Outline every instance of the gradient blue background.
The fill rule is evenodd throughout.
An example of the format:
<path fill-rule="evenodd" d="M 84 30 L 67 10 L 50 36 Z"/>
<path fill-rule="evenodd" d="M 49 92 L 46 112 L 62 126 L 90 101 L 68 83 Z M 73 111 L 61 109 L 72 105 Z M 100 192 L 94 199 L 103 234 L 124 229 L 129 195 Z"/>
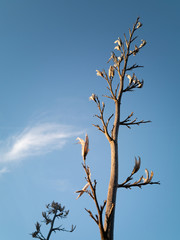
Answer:
<path fill-rule="evenodd" d="M 9 138 L 22 132 L 29 125 L 33 126 L 42 122 L 64 124 L 72 127 L 77 131 L 82 131 L 81 138 L 87 132 L 90 139 L 90 151 L 87 160 L 92 172 L 92 177 L 98 181 L 97 191 L 101 203 L 106 197 L 110 168 L 110 152 L 107 139 L 90 124 L 98 122 L 93 116 L 97 111 L 96 106 L 87 99 L 93 92 L 100 96 L 106 92 L 105 82 L 96 76 L 95 69 L 108 69 L 107 61 L 114 46 L 114 41 L 131 27 L 139 15 L 144 26 L 138 31 L 139 41 L 144 38 L 148 44 L 137 56 L 135 62 L 146 67 L 137 71 L 137 75 L 145 80 L 144 88 L 124 96 L 122 103 L 122 119 L 133 111 L 139 120 L 152 120 L 152 123 L 131 129 L 121 128 L 119 144 L 120 172 L 120 182 L 124 181 L 133 168 L 135 156 L 142 156 L 142 165 L 139 176 L 144 173 L 145 168 L 154 171 L 154 180 L 161 181 L 161 186 L 147 186 L 142 189 L 118 190 L 115 229 L 115 239 L 161 240 L 180 239 L 179 226 L 180 202 L 179 179 L 180 157 L 179 146 L 180 134 L 179 119 L 180 115 L 179 98 L 180 79 L 179 74 L 180 63 L 179 58 L 180 20 L 179 16 L 180 2 L 174 0 L 144 1 L 90 0 L 77 1 L 69 0 L 0 0 L 0 140 L 2 157 Z M 7 168 L 8 172 L 0 175 L 0 239 L 4 240 L 15 239 L 21 240 L 33 238 L 28 234 L 34 231 L 34 223 L 42 219 L 41 212 L 45 210 L 45 205 L 53 200 L 60 202 L 70 210 L 68 218 L 61 223 L 66 227 L 70 227 L 71 223 L 77 225 L 76 231 L 72 233 L 58 233 L 52 237 L 53 240 L 60 239 L 100 239 L 98 228 L 85 211 L 85 207 L 95 212 L 93 202 L 86 196 L 82 196 L 79 200 L 75 200 L 77 196 L 74 192 L 85 185 L 84 174 L 81 164 L 81 151 L 80 146 L 75 144 L 77 135 L 68 139 L 67 143 L 60 149 L 24 157 L 10 162 L 0 161 L 1 168 Z"/>

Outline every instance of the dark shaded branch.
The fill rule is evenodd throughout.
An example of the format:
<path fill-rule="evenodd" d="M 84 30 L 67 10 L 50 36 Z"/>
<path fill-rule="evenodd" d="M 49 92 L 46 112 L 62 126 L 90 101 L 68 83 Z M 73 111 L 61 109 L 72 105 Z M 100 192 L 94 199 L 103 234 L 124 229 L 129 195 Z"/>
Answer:
<path fill-rule="evenodd" d="M 150 120 L 144 121 L 145 120 L 137 121 L 137 118 L 136 118 L 133 120 L 132 121 L 130 120 L 134 113 L 132 112 L 125 120 L 120 122 L 119 125 L 123 125 L 129 128 L 131 128 L 130 125 L 139 125 L 143 123 L 150 123 L 151 121 Z"/>
<path fill-rule="evenodd" d="M 69 232 L 73 232 L 75 229 L 77 227 L 72 225 L 71 228 L 71 230 L 68 230 L 63 227 L 62 229 L 61 226 L 63 225 L 60 225 L 60 226 L 52 229 L 53 232 L 60 231 Z"/>
<path fill-rule="evenodd" d="M 98 226 L 99 224 L 99 222 L 97 217 L 95 218 L 90 210 L 87 210 L 85 207 L 85 209 L 89 214 L 91 218 L 95 221 Z"/>
<path fill-rule="evenodd" d="M 99 127 L 101 126 L 93 124 L 92 125 L 98 129 L 100 131 L 104 133 L 104 130 Z"/>
<path fill-rule="evenodd" d="M 51 225 L 47 238 L 47 240 L 49 240 L 50 237 L 53 231 L 54 222 L 57 216 L 56 217 L 56 212 L 58 211 L 56 211 L 52 220 Z"/>
<path fill-rule="evenodd" d="M 138 36 L 135 36 L 131 41 L 131 43 L 136 40 Z"/>
<path fill-rule="evenodd" d="M 128 127 L 129 128 L 131 128 L 130 125 L 139 125 L 143 123 L 150 123 L 151 121 L 150 120 L 146 121 L 142 120 L 138 122 L 137 123 L 135 118 L 132 122 L 128 123 L 126 123 L 120 122 L 120 125 L 124 125 Z"/>
<path fill-rule="evenodd" d="M 150 185 L 156 184 L 160 185 L 160 181 L 156 181 L 158 182 L 153 182 L 145 183 L 141 182 L 143 183 L 139 183 L 133 184 L 135 183 L 131 184 L 127 184 L 123 185 L 124 184 L 118 184 L 117 188 L 124 188 L 129 189 L 127 188 L 131 189 L 133 187 L 137 187 L 142 188 L 140 187 L 145 185 L 152 184 Z"/>
<path fill-rule="evenodd" d="M 99 130 L 105 134 L 108 140 L 111 140 L 111 138 L 108 131 L 108 124 L 112 116 L 112 114 L 108 119 L 106 123 L 105 124 L 104 116 L 104 112 L 105 106 L 104 102 L 102 102 L 102 106 L 101 106 L 98 96 L 94 95 L 96 97 L 91 97 L 93 96 L 93 94 L 90 98 L 95 102 L 99 110 L 100 115 L 96 115 L 94 116 L 101 120 L 103 127 L 102 129 L 99 125 L 92 124 L 94 125 L 92 126 L 95 126 Z"/>
<path fill-rule="evenodd" d="M 42 240 L 49 240 L 51 236 L 52 233 L 58 231 L 60 231 L 73 232 L 75 229 L 77 227 L 72 225 L 71 230 L 68 230 L 64 228 L 61 228 L 62 225 L 58 227 L 54 227 L 55 221 L 56 219 L 61 218 L 66 218 L 69 212 L 70 211 L 65 211 L 65 207 L 61 207 L 61 204 L 58 203 L 53 201 L 51 204 L 47 204 L 46 209 L 47 207 L 47 211 L 46 212 L 42 212 L 42 215 L 44 219 L 43 222 L 47 223 L 46 224 L 46 225 L 50 224 L 50 228 L 46 238 L 44 236 L 41 231 L 41 225 L 37 222 L 35 226 L 36 226 L 36 231 L 31 234 L 33 238 L 36 238 Z M 52 218 L 50 217 L 52 214 Z"/>
<path fill-rule="evenodd" d="M 144 67 L 144 66 L 133 64 L 132 66 L 127 68 L 126 71 L 130 71 L 136 68 L 140 68 Z"/>

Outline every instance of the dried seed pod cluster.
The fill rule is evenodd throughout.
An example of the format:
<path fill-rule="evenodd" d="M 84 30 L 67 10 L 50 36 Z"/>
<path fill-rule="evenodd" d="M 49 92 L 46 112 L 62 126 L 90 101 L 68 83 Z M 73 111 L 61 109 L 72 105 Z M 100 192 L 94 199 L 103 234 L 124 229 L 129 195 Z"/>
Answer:
<path fill-rule="evenodd" d="M 83 161 L 85 162 L 87 154 L 88 154 L 89 150 L 89 141 L 88 136 L 86 133 L 85 141 L 82 139 L 78 137 L 79 138 L 75 139 L 80 141 L 77 143 L 81 144 L 82 148 L 82 153 Z"/>
<path fill-rule="evenodd" d="M 153 175 L 153 171 L 151 171 L 151 175 L 149 177 L 149 171 L 146 169 L 145 168 L 146 177 L 142 176 L 136 181 L 132 183 L 129 181 L 133 180 L 133 175 L 139 171 L 141 163 L 141 159 L 139 156 L 138 161 L 136 157 L 135 156 L 135 164 L 130 176 L 128 176 L 126 180 L 121 184 L 118 184 L 117 188 L 126 188 L 131 189 L 133 187 L 137 187 L 141 188 L 143 185 L 152 184 L 161 184 L 158 182 L 153 182 L 152 180 L 154 173 Z"/>

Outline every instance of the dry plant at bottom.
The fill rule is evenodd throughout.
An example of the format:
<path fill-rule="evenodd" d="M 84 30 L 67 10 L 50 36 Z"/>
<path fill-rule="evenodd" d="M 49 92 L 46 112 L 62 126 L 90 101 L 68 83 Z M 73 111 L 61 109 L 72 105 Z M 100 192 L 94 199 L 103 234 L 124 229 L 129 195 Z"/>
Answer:
<path fill-rule="evenodd" d="M 42 223 L 43 222 L 47 225 L 49 225 L 49 231 L 46 237 L 43 234 L 41 230 L 41 225 L 38 221 L 35 225 L 36 230 L 31 234 L 32 236 L 32 238 L 36 238 L 42 240 L 50 240 L 52 233 L 55 233 L 59 231 L 73 232 L 75 230 L 75 226 L 72 225 L 70 230 L 66 229 L 61 225 L 55 227 L 55 221 L 58 219 L 63 219 L 67 217 L 69 213 L 69 210 L 65 210 L 65 207 L 58 203 L 53 201 L 51 204 L 47 204 L 46 206 L 47 210 L 46 212 L 42 212 L 43 219 Z"/>

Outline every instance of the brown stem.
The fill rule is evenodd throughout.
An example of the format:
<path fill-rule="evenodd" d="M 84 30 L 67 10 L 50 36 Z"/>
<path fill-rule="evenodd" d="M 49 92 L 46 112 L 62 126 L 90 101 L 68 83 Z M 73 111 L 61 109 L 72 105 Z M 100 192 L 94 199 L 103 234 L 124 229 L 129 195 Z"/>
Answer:
<path fill-rule="evenodd" d="M 112 140 L 110 144 L 111 148 L 111 172 L 109 185 L 107 199 L 107 203 L 106 210 L 104 227 L 105 231 L 107 234 L 108 239 L 113 239 L 114 222 L 115 212 L 116 195 L 117 191 L 118 173 L 118 147 L 117 142 L 113 141 Z M 113 210 L 112 208 L 113 206 Z"/>

